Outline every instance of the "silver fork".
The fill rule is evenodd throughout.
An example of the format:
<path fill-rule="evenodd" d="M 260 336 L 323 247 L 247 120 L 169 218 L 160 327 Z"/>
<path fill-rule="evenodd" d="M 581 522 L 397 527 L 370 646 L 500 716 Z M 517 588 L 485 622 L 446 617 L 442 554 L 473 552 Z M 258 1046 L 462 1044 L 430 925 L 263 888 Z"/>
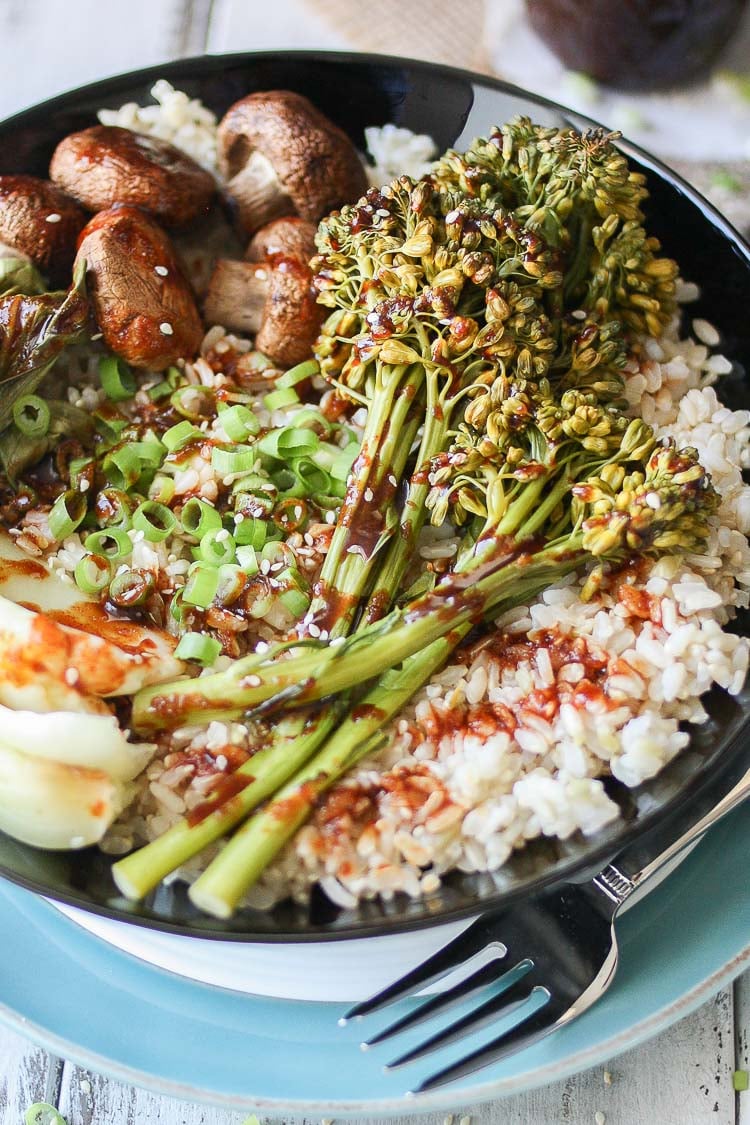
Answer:
<path fill-rule="evenodd" d="M 484 953 L 491 958 L 446 990 L 429 998 L 361 1044 L 367 1050 L 480 993 L 489 993 L 475 1008 L 387 1063 L 385 1070 L 401 1067 L 515 1013 L 519 1017 L 511 1027 L 411 1088 L 410 1093 L 420 1093 L 468 1075 L 519 1051 L 575 1019 L 604 994 L 614 976 L 619 956 L 614 924 L 619 909 L 642 883 L 750 795 L 750 773 L 744 756 L 739 779 L 737 767 L 716 786 L 704 789 L 686 808 L 622 851 L 587 883 L 567 883 L 481 917 L 429 959 L 374 996 L 354 1006 L 339 1021 L 340 1025 L 369 1014 L 423 989 Z"/>

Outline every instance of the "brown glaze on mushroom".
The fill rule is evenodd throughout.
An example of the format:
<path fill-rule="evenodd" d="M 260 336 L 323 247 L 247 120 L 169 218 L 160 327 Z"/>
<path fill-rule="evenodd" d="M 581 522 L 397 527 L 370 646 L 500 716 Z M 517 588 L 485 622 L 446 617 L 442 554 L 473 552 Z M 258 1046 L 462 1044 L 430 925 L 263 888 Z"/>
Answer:
<path fill-rule="evenodd" d="M 278 256 L 291 257 L 300 261 L 309 262 L 315 253 L 315 241 L 316 225 L 297 217 L 289 217 L 276 220 L 261 228 L 249 243 L 245 256 L 248 261 L 261 261 Z"/>
<path fill-rule="evenodd" d="M 120 203 L 138 206 L 152 213 L 168 226 L 183 226 L 208 210 L 215 191 L 215 183 L 212 176 L 187 155 L 166 141 L 118 127 L 98 125 L 68 136 L 57 146 L 50 165 L 50 178 L 91 211 L 99 211 Z"/>
<path fill-rule="evenodd" d="M 85 213 L 72 198 L 49 181 L 26 175 L 1 175 L 0 180 L 0 242 L 7 250 L 29 259 L 49 278 L 52 284 L 66 284 L 69 280 L 78 236 L 87 221 Z"/>
<path fill-rule="evenodd" d="M 145 211 L 129 206 L 118 206 L 97 214 L 82 231 L 76 261 L 86 259 L 88 287 L 98 324 L 108 348 L 134 366 L 162 370 L 180 358 L 191 358 L 198 353 L 203 333 L 202 322 L 189 285 L 181 271 L 168 236 Z"/>
<path fill-rule="evenodd" d="M 348 137 L 304 97 L 289 90 L 253 93 L 234 104 L 220 122 L 218 136 L 219 167 L 228 180 L 227 191 L 237 204 L 241 224 L 249 235 L 273 219 L 295 214 L 308 221 L 317 222 L 327 213 L 347 202 L 354 202 L 365 192 L 367 185 L 364 169 L 355 149 Z"/>

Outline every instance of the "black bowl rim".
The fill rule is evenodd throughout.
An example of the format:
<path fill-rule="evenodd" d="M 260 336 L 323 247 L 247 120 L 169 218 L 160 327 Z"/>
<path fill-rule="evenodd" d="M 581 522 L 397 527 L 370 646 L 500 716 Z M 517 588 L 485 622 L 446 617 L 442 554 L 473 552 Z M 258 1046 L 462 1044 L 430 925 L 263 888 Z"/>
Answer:
<path fill-rule="evenodd" d="M 415 917 L 401 917 L 338 925 L 335 930 L 315 925 L 304 931 L 236 932 L 177 924 L 151 915 L 128 914 L 114 906 L 95 903 L 67 891 L 52 888 L 26 876 L 0 868 L 1 878 L 53 901 L 127 925 L 140 926 L 170 934 L 238 944 L 301 944 L 380 937 L 460 921 L 561 883 L 585 869 L 593 872 L 657 827 L 676 818 L 687 801 L 701 796 L 748 746 L 747 723 L 731 738 L 720 761 L 700 771 L 659 809 L 643 814 L 635 825 L 624 827 L 617 839 L 593 848 L 585 856 L 560 862 L 548 876 L 539 876 L 523 887 L 488 895 L 469 905 L 449 907 Z M 177 81 L 219 71 L 223 65 L 247 65 L 261 59 L 298 58 L 322 66 L 360 61 L 363 65 L 410 69 L 463 80 L 477 86 L 518 97 L 556 112 L 576 127 L 606 128 L 600 122 L 543 96 L 491 76 L 424 60 L 375 53 L 295 49 L 215 53 L 183 58 L 120 73 L 63 92 L 28 107 L 0 121 L 2 132 L 30 123 L 40 111 L 72 107 L 82 99 L 107 98 L 125 84 L 150 82 L 162 78 Z M 671 167 L 642 147 L 620 136 L 616 146 L 698 207 L 704 217 L 745 260 L 750 275 L 750 245 L 718 209 Z"/>

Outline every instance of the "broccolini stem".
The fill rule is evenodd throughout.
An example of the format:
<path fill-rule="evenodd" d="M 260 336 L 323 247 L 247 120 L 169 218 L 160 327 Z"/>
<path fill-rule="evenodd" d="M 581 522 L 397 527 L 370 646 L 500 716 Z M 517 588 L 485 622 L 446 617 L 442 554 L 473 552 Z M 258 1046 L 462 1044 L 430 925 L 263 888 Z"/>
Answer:
<path fill-rule="evenodd" d="M 221 918 L 230 917 L 243 896 L 282 848 L 309 816 L 317 799 L 360 759 L 377 748 L 384 737 L 382 728 L 447 660 L 456 644 L 472 627 L 468 624 L 454 631 L 455 641 L 441 638 L 422 651 L 404 661 L 401 667 L 388 671 L 342 723 L 322 751 L 289 781 L 266 807 L 243 825 L 205 871 L 191 886 L 189 894 L 194 904 L 208 913 Z"/>
<path fill-rule="evenodd" d="M 420 411 L 414 408 L 424 384 L 425 374 L 422 365 L 392 366 L 378 363 L 375 388 L 372 394 L 360 452 L 352 467 L 345 498 L 340 510 L 335 531 L 316 588 L 316 594 L 306 621 L 332 638 L 348 634 L 361 598 L 365 595 L 379 547 L 393 532 L 396 521 L 393 499 L 420 421 Z"/>
<path fill-rule="evenodd" d="M 465 570 L 451 574 L 432 591 L 417 600 L 405 611 L 396 610 L 377 624 L 360 629 L 349 641 L 310 650 L 292 658 L 260 666 L 256 657 L 242 659 L 223 672 L 193 680 L 146 688 L 134 698 L 133 727 L 143 732 L 161 725 L 174 726 L 194 721 L 236 717 L 283 692 L 296 691 L 296 698 L 285 701 L 300 705 L 364 684 L 464 624 L 479 622 L 495 603 L 509 600 L 531 580 L 551 584 L 579 566 L 589 555 L 583 548 L 582 534 L 576 533 L 537 552 L 533 542 L 502 541 L 486 545 Z"/>
<path fill-rule="evenodd" d="M 443 404 L 438 391 L 435 373 L 431 371 L 428 375 L 427 408 L 424 429 L 417 456 L 415 469 L 408 484 L 398 532 L 392 539 L 368 601 L 364 616 L 366 622 L 375 622 L 387 613 L 416 547 L 416 543 L 425 520 L 427 499 L 430 489 L 428 472 L 431 460 L 444 449 L 453 406 L 450 402 Z"/>
<path fill-rule="evenodd" d="M 141 900 L 168 874 L 226 834 L 263 801 L 268 798 L 313 755 L 341 718 L 341 708 L 333 705 L 311 719 L 292 715 L 277 726 L 271 742 L 225 780 L 236 779 L 227 790 L 220 787 L 195 809 L 161 836 L 115 863 L 112 872 L 116 885 L 123 895 L 132 900 Z"/>
<path fill-rule="evenodd" d="M 377 738 L 383 727 L 401 711 L 408 701 L 447 661 L 472 628 L 472 622 L 467 622 L 405 660 L 400 667 L 388 670 L 341 724 L 318 755 L 304 766 L 267 805 L 243 826 L 192 886 L 189 893 L 195 905 L 209 913 L 224 918 L 231 916 L 243 896 L 310 815 L 318 798 L 358 761 L 377 747 Z M 493 607 L 495 615 L 519 602 L 533 599 L 549 582 L 549 576 L 536 575 L 521 580 L 512 598 Z"/>

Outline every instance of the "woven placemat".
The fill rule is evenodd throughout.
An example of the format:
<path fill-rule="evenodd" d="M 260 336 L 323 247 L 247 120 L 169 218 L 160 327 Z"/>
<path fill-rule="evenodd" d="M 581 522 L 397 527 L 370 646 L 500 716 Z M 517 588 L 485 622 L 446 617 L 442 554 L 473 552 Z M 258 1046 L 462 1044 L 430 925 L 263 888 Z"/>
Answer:
<path fill-rule="evenodd" d="M 485 17 L 485 0 L 463 0 L 454 4 L 416 2 L 412 0 L 380 0 L 370 7 L 351 0 L 307 0 L 311 11 L 324 20 L 355 49 L 427 60 L 484 72 L 489 71 L 489 62 L 483 44 L 483 32 Z"/>

